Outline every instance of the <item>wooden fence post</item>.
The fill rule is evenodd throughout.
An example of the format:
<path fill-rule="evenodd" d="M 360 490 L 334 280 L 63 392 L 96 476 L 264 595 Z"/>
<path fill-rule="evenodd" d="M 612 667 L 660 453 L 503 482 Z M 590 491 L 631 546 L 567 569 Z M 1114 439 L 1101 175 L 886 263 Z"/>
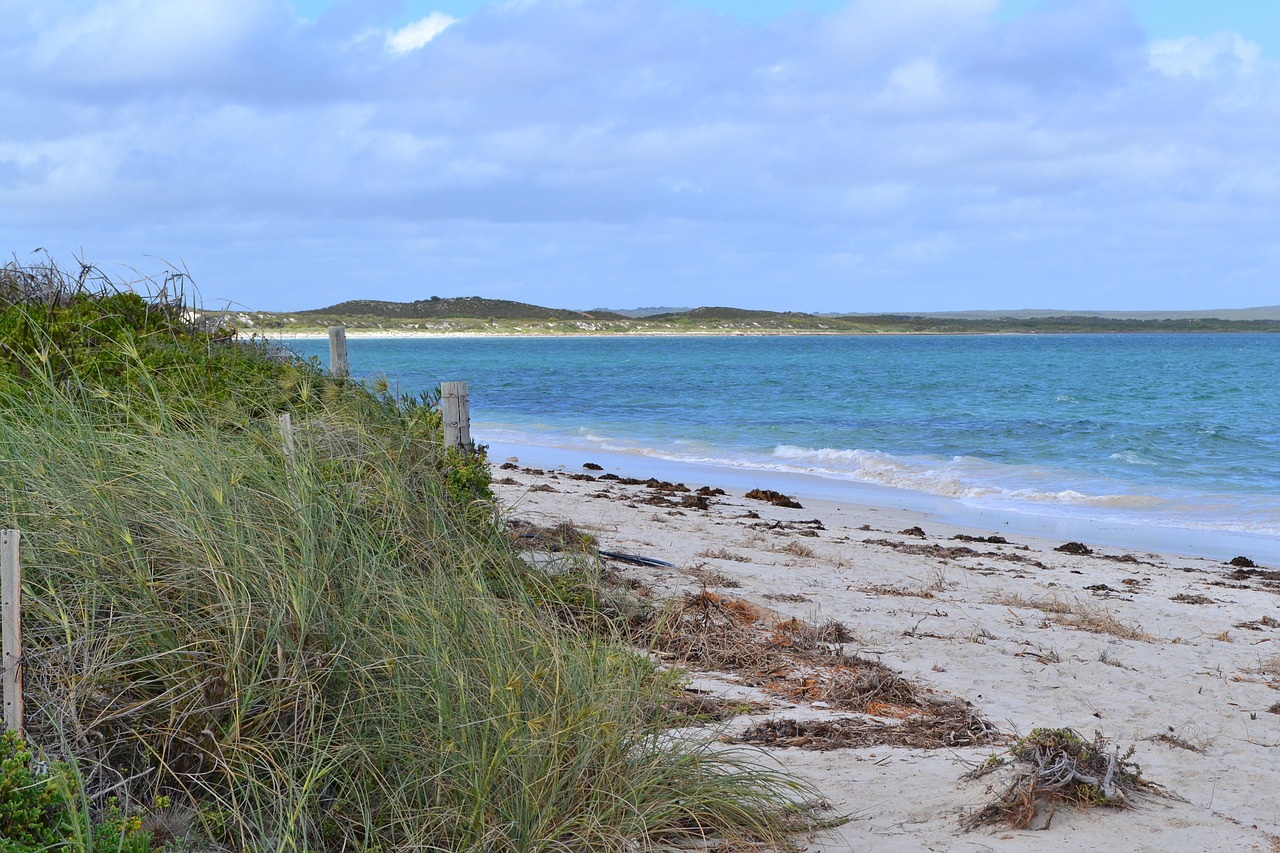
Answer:
<path fill-rule="evenodd" d="M 468 451 L 473 450 L 470 429 L 468 385 L 465 381 L 441 382 L 441 409 L 444 433 L 445 447 L 456 447 Z"/>
<path fill-rule="evenodd" d="M 21 631 L 21 571 L 19 555 L 20 531 L 11 529 L 0 530 L 0 620 L 2 624 L 3 655 L 0 659 L 0 681 L 2 685 L 4 728 L 23 734 L 22 642 Z"/>
<path fill-rule="evenodd" d="M 294 458 L 296 446 L 290 413 L 279 413 L 278 418 L 279 430 L 281 437 L 284 454 L 290 461 Z"/>
<path fill-rule="evenodd" d="M 328 326 L 330 361 L 330 371 L 333 376 L 340 379 L 347 378 L 350 372 L 346 334 L 344 326 Z"/>

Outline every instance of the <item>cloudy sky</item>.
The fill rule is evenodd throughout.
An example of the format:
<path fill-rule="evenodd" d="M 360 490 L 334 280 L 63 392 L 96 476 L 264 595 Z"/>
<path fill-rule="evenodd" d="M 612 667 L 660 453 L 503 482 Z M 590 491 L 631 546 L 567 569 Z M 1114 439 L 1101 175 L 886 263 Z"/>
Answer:
<path fill-rule="evenodd" d="M 484 295 L 569 307 L 725 304 L 772 309 L 866 311 L 1038 307 L 1138 309 L 1280 304 L 1280 18 L 1270 0 L 335 0 L 0 0 L 0 250 L 24 262 L 40 246 L 65 263 L 80 255 L 114 273 L 186 265 L 204 302 L 281 310 L 318 307 L 346 299 Z"/>

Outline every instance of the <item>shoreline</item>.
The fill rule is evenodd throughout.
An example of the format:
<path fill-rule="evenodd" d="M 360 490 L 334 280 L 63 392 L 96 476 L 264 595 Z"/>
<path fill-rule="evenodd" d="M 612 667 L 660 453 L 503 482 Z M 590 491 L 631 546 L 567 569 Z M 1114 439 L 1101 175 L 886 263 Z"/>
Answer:
<path fill-rule="evenodd" d="M 587 338 L 598 339 L 625 338 L 722 337 L 981 337 L 1160 335 L 1216 335 L 1280 334 L 1272 331 L 1251 329 L 1233 330 L 1216 329 L 1202 330 L 1070 330 L 946 331 L 910 331 L 898 330 L 864 331 L 784 329 L 638 330 L 600 332 L 584 330 L 577 332 L 550 331 L 540 332 L 395 330 L 368 330 L 346 327 L 347 339 L 386 340 L 408 339 L 535 338 Z M 288 340 L 327 340 L 327 331 L 284 332 L 279 330 L 264 331 L 251 327 L 245 330 L 248 335 L 281 342 Z"/>
<path fill-rule="evenodd" d="M 974 709 L 1011 737 L 1039 727 L 1070 727 L 1086 737 L 1096 729 L 1124 750 L 1132 743 L 1146 778 L 1169 789 L 1126 809 L 1058 810 L 1050 828 L 959 831 L 959 819 L 990 799 L 993 782 L 963 778 L 998 749 L 990 745 L 923 748 L 877 744 L 831 748 L 795 739 L 761 747 L 768 759 L 813 783 L 848 821 L 803 848 L 811 853 L 866 849 L 990 851 L 1230 849 L 1280 850 L 1280 810 L 1269 795 L 1280 776 L 1274 760 L 1280 747 L 1280 621 L 1275 621 L 1280 572 L 1154 549 L 1118 549 L 1085 538 L 1073 549 L 1060 538 L 961 526 L 909 507 L 799 497 L 802 508 L 786 508 L 743 497 L 745 483 L 716 480 L 715 472 L 683 467 L 686 488 L 720 487 L 729 494 L 707 496 L 609 478 L 623 475 L 581 466 L 616 462 L 600 453 L 564 450 L 562 470 L 539 466 L 533 456 L 491 456 L 496 491 L 506 518 L 547 527 L 567 523 L 592 536 L 600 549 L 664 561 L 665 566 L 607 565 L 639 596 L 658 604 L 704 593 L 786 619 L 837 620 L 849 629 L 848 651 L 884 664 L 929 695 Z M 720 728 L 697 730 L 731 744 L 751 725 L 771 721 L 832 722 L 863 720 L 886 726 L 898 721 L 782 694 L 746 671 L 704 671 L 684 666 L 695 695 L 740 707 Z M 639 457 L 624 476 L 673 479 L 659 461 Z"/>
<path fill-rule="evenodd" d="M 605 470 L 622 476 L 694 481 L 724 488 L 767 488 L 806 499 L 867 508 L 890 509 L 908 514 L 920 522 L 933 521 L 968 530 L 1089 541 L 1108 546 L 1225 560 L 1244 555 L 1262 562 L 1280 564 L 1280 538 L 1245 532 L 1164 526 L 1040 513 L 972 506 L 956 498 L 852 480 L 837 479 L 810 474 L 675 460 L 620 451 L 520 444 L 501 441 L 485 442 L 480 434 L 476 439 L 488 445 L 491 464 L 515 457 L 536 467 L 577 471 L 583 462 L 603 463 Z"/>

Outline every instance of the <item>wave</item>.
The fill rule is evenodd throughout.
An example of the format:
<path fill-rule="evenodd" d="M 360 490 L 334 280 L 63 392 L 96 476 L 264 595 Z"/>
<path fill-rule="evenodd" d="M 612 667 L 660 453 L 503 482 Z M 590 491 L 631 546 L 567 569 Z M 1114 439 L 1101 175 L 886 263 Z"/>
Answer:
<path fill-rule="evenodd" d="M 1048 480 L 1059 479 L 1062 475 L 1047 474 L 1043 469 L 998 464 L 970 456 L 956 456 L 949 460 L 926 457 L 903 457 L 877 451 L 824 448 L 813 449 L 781 444 L 772 452 L 775 457 L 796 463 L 807 462 L 806 473 L 829 473 L 889 487 L 910 489 L 947 497 L 970 499 L 1002 499 L 1040 503 L 1058 503 L 1079 506 L 1143 508 L 1160 504 L 1162 499 L 1153 495 L 1126 493 L 1086 493 L 1073 488 L 1031 488 L 1016 482 L 1029 479 Z"/>
<path fill-rule="evenodd" d="M 1109 455 L 1109 459 L 1126 463 L 1131 465 L 1146 466 L 1159 466 L 1159 462 L 1149 459 L 1134 451 L 1122 451 Z"/>

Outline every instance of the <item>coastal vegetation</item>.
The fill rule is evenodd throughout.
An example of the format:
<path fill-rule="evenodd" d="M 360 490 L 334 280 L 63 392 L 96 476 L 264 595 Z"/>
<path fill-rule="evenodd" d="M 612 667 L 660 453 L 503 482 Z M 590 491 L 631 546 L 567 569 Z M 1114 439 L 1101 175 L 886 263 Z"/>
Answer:
<path fill-rule="evenodd" d="M 404 303 L 357 299 L 321 309 L 290 312 L 239 311 L 218 314 L 219 323 L 245 331 L 315 332 L 332 325 L 343 325 L 353 330 L 420 333 L 620 335 L 635 334 L 983 334 L 1165 332 L 1280 332 L 1280 308 L 1225 312 L 1228 318 L 1206 314 L 1137 312 L 1130 316 L 1064 312 L 976 312 L 966 315 L 938 314 L 820 314 L 755 310 L 727 307 L 706 307 L 636 316 L 606 310 L 576 311 L 549 308 L 512 301 L 475 297 L 433 298 Z"/>
<path fill-rule="evenodd" d="M 484 458 L 444 448 L 434 395 L 411 398 L 331 377 L 315 364 L 237 337 L 184 305 L 181 276 L 166 277 L 147 297 L 94 271 L 10 265 L 0 271 L 0 454 L 6 469 L 2 526 L 23 531 L 26 739 L 6 735 L 0 757 L 0 850 L 166 851 L 632 850 L 690 838 L 779 845 L 800 825 L 810 790 L 711 739 L 673 735 L 664 709 L 676 680 L 634 650 L 626 627 L 602 602 L 592 561 L 570 552 L 534 562 L 523 558 L 494 514 Z"/>

